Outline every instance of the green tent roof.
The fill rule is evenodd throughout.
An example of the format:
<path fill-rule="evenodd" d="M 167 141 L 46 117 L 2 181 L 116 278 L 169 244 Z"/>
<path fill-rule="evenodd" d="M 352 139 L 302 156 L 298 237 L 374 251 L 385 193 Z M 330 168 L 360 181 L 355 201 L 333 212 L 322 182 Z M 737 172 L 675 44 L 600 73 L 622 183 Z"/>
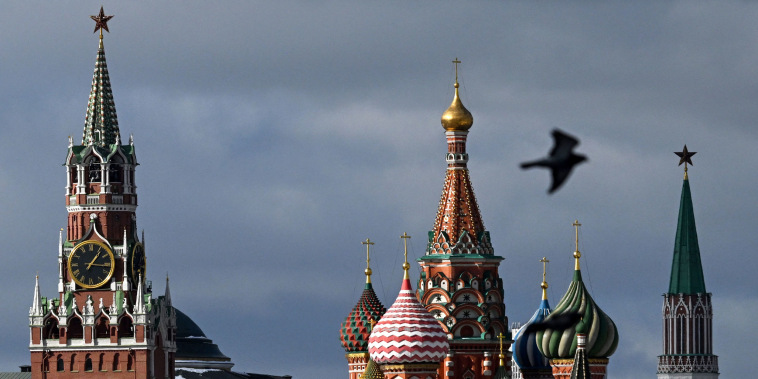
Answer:
<path fill-rule="evenodd" d="M 688 179 L 685 179 L 682 188 L 678 221 L 675 242 L 672 268 L 668 293 L 673 294 L 693 294 L 706 292 L 697 236 L 694 213 L 692 203 L 690 188 Z"/>

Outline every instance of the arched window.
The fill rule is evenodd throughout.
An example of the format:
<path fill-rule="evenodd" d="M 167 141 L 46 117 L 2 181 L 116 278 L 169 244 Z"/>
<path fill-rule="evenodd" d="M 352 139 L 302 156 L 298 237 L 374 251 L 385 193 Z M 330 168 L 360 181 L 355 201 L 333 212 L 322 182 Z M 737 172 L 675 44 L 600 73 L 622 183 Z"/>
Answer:
<path fill-rule="evenodd" d="M 68 328 L 68 338 L 83 338 L 83 328 L 81 319 L 77 317 L 72 317 L 69 323 Z"/>
<path fill-rule="evenodd" d="M 50 317 L 45 321 L 45 325 L 43 331 L 43 338 L 48 339 L 59 339 L 59 334 L 58 321 L 54 317 Z"/>
<path fill-rule="evenodd" d="M 114 371 L 118 371 L 120 370 L 119 361 L 120 357 L 119 353 L 115 353 L 113 360 L 112 370 Z"/>
<path fill-rule="evenodd" d="M 89 182 L 93 183 L 96 182 L 100 182 L 101 180 L 101 168 L 99 162 L 97 162 L 97 160 L 93 158 L 89 163 L 88 168 L 88 173 Z"/>
<path fill-rule="evenodd" d="M 84 370 L 88 372 L 94 371 L 93 370 L 93 365 L 92 360 L 89 354 L 87 354 L 85 360 L 85 366 Z"/>
<path fill-rule="evenodd" d="M 131 353 L 128 355 L 127 366 L 127 370 L 130 371 L 134 371 L 134 358 L 133 353 Z"/>
<path fill-rule="evenodd" d="M 109 178 L 109 182 L 113 183 L 114 182 L 120 182 L 122 181 L 122 177 L 123 167 L 119 162 L 114 162 L 116 163 L 111 163 L 109 166 L 108 172 Z"/>
<path fill-rule="evenodd" d="M 103 353 L 101 353 L 99 357 L 98 368 L 99 371 L 105 371 L 105 354 Z"/>
<path fill-rule="evenodd" d="M 100 319 L 99 317 L 96 327 L 96 338 L 107 338 L 109 337 L 108 332 L 108 319 L 105 317 L 101 317 Z"/>
<path fill-rule="evenodd" d="M 57 357 L 57 365 L 56 369 L 59 373 L 60 372 L 64 371 L 64 361 L 62 357 L 63 356 L 59 354 Z"/>
<path fill-rule="evenodd" d="M 70 367 L 69 371 L 78 371 L 78 366 L 76 362 L 76 354 L 72 354 L 71 357 L 70 363 Z"/>
<path fill-rule="evenodd" d="M 119 325 L 119 337 L 134 337 L 134 329 L 131 318 L 127 316 L 125 316 L 120 320 Z"/>

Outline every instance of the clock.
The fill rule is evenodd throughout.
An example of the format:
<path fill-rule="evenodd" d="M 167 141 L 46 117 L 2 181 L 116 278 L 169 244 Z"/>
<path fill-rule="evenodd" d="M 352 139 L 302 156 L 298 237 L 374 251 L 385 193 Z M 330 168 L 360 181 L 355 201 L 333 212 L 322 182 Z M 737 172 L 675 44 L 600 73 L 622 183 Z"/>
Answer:
<path fill-rule="evenodd" d="M 131 259 L 131 275 L 133 281 L 138 281 L 140 277 L 145 278 L 146 268 L 146 261 L 144 249 L 143 245 L 140 243 L 136 243 L 132 250 Z"/>
<path fill-rule="evenodd" d="M 81 287 L 90 289 L 99 287 L 107 283 L 110 279 L 114 272 L 115 266 L 115 261 L 113 253 L 104 243 L 91 240 L 82 242 L 74 247 L 68 259 L 68 270 L 71 278 Z"/>

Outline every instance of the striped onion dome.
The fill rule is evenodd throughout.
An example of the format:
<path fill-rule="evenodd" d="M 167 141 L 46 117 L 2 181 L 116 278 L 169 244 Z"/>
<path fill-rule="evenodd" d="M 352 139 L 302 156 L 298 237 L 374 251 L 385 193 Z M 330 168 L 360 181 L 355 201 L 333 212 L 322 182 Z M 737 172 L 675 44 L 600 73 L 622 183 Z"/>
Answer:
<path fill-rule="evenodd" d="M 540 351 L 537 345 L 536 333 L 523 333 L 526 328 L 532 324 L 542 322 L 550 314 L 551 310 L 546 296 L 544 296 L 538 309 L 529 321 L 520 328 L 514 337 L 513 352 L 513 359 L 521 370 L 527 369 L 528 370 L 532 369 L 537 370 L 546 369 L 550 369 L 549 361 Z"/>
<path fill-rule="evenodd" d="M 597 306 L 584 285 L 582 280 L 581 271 L 577 267 L 572 281 L 567 292 L 545 321 L 550 321 L 553 317 L 574 313 L 582 314 L 582 319 L 573 325 L 554 329 L 549 328 L 537 333 L 537 343 L 540 350 L 547 358 L 569 359 L 575 356 L 577 345 L 577 334 L 581 331 L 586 333 L 586 354 L 588 358 L 607 358 L 615 352 L 618 344 L 619 338 L 616 326 L 612 319 Z"/>
<path fill-rule="evenodd" d="M 400 292 L 395 302 L 375 326 L 369 340 L 369 355 L 378 364 L 423 363 L 438 363 L 444 360 L 449 350 L 449 345 L 447 337 L 440 324 L 416 298 L 406 272 Z"/>
<path fill-rule="evenodd" d="M 368 352 L 368 343 L 371 327 L 370 320 L 378 321 L 385 313 L 386 309 L 381 303 L 375 293 L 370 282 L 367 282 L 359 301 L 354 307 L 342 324 L 340 335 L 340 339 L 343 346 L 347 352 Z"/>

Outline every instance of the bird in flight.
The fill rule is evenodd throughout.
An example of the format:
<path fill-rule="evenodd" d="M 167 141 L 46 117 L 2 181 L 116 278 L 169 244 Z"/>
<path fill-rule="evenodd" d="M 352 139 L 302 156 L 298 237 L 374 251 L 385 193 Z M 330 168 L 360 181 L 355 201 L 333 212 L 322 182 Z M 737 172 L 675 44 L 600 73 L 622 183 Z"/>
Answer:
<path fill-rule="evenodd" d="M 552 185 L 548 191 L 549 195 L 553 193 L 562 186 L 570 174 L 574 166 L 586 160 L 587 156 L 576 154 L 572 151 L 579 143 L 578 139 L 558 129 L 552 130 L 552 136 L 554 140 L 554 146 L 547 157 L 535 161 L 522 163 L 520 168 L 525 169 L 536 167 L 544 167 L 550 169 L 552 174 Z"/>

